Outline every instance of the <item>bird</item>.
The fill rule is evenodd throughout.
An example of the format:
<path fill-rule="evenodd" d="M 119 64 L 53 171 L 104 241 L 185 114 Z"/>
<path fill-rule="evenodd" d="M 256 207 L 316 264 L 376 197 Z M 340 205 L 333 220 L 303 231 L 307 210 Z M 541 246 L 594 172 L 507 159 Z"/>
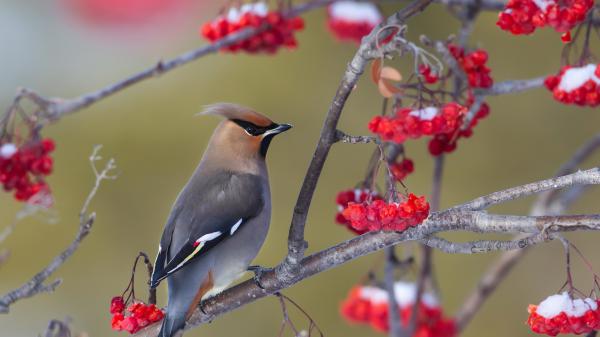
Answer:
<path fill-rule="evenodd" d="M 271 209 L 270 187 L 265 157 L 273 137 L 292 128 L 291 124 L 278 124 L 253 109 L 230 103 L 219 103 L 207 106 L 201 114 L 219 116 L 223 119 L 214 130 L 200 162 L 189 180 L 178 195 L 168 217 L 161 237 L 153 273 L 150 280 L 150 288 L 156 288 L 164 278 L 168 283 L 168 304 L 158 337 L 171 337 L 182 332 L 186 322 L 202 300 L 221 292 L 244 274 L 264 243 L 270 225 Z"/>

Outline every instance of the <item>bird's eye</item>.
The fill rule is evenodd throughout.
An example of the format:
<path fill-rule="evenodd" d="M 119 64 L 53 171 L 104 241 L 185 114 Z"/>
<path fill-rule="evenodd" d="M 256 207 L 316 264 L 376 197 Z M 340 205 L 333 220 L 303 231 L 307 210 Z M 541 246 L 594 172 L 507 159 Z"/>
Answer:
<path fill-rule="evenodd" d="M 251 135 L 256 135 L 257 131 L 255 127 L 251 126 L 247 126 L 245 129 L 247 133 L 249 133 Z"/>

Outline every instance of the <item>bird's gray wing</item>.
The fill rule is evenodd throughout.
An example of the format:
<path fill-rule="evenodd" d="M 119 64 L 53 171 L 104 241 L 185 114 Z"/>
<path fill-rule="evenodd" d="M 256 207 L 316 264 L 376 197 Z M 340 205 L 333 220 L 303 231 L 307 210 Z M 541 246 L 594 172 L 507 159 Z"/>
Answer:
<path fill-rule="evenodd" d="M 201 179 L 192 180 L 184 189 L 175 204 L 162 236 L 154 272 L 151 279 L 151 287 L 155 287 L 164 279 L 186 265 L 191 260 L 204 254 L 223 240 L 234 235 L 236 231 L 248 221 L 260 213 L 264 205 L 263 194 L 263 178 L 255 175 L 226 172 Z"/>

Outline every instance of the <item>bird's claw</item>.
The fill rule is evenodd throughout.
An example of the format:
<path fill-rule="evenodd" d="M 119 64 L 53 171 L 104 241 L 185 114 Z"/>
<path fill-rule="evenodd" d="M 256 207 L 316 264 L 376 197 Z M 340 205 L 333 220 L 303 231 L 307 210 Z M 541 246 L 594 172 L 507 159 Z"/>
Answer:
<path fill-rule="evenodd" d="M 201 301 L 199 305 L 199 308 L 203 315 L 208 316 L 208 314 L 204 309 L 204 301 Z"/>
<path fill-rule="evenodd" d="M 267 268 L 256 265 L 252 265 L 254 266 L 248 266 L 247 271 L 250 271 L 254 273 L 253 279 L 259 288 L 264 290 L 266 288 L 261 284 L 261 279 L 264 273 L 272 270 L 272 268 Z"/>
<path fill-rule="evenodd" d="M 214 316 L 214 315 L 207 313 L 204 308 L 204 301 L 201 301 L 198 306 L 200 311 L 201 312 L 203 316 L 208 317 L 207 319 L 208 323 L 212 323 Z"/>

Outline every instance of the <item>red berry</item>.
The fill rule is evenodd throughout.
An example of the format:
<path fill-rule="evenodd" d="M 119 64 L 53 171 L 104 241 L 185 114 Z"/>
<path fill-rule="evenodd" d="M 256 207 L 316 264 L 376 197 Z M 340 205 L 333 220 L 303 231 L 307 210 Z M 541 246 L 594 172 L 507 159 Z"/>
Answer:
<path fill-rule="evenodd" d="M 123 298 L 124 297 L 118 296 L 112 298 L 110 306 L 110 313 L 112 314 L 121 313 L 123 312 L 125 308 L 125 304 Z"/>

